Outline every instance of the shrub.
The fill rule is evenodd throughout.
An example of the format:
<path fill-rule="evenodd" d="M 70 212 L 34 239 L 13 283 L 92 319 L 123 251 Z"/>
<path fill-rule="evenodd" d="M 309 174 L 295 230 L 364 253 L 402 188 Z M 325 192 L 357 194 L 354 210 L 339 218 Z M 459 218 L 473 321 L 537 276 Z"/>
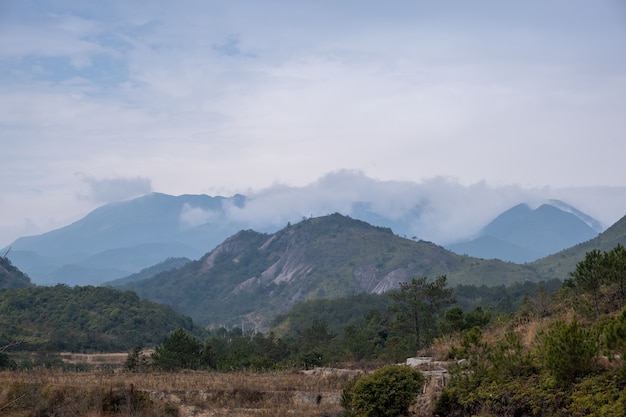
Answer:
<path fill-rule="evenodd" d="M 575 320 L 568 324 L 561 322 L 556 322 L 547 333 L 543 335 L 538 349 L 544 367 L 554 378 L 558 385 L 565 387 L 570 386 L 580 378 L 590 374 L 596 367 L 596 360 L 599 347 L 598 338 L 591 330 L 581 327 Z"/>
<path fill-rule="evenodd" d="M 164 340 L 163 344 L 157 347 L 152 355 L 154 369 L 166 371 L 176 371 L 182 369 L 203 369 L 209 366 L 211 353 L 209 347 L 204 347 L 200 341 L 191 335 L 187 334 L 185 330 L 181 328 L 172 333 Z"/>
<path fill-rule="evenodd" d="M 425 379 L 421 372 L 406 366 L 387 366 L 357 380 L 353 386 L 347 387 L 342 398 L 343 405 L 346 409 L 345 416 L 372 417 L 394 417 L 407 415 L 409 408 L 422 388 Z"/>

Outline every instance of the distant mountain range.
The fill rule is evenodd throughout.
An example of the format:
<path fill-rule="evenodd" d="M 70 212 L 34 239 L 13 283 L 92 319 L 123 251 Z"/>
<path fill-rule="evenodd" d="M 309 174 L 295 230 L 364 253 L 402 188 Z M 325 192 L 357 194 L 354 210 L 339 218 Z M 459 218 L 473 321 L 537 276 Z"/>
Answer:
<path fill-rule="evenodd" d="M 136 199 L 102 206 L 78 221 L 67 226 L 41 235 L 19 238 L 13 243 L 10 258 L 13 263 L 30 276 L 34 283 L 46 285 L 61 283 L 72 285 L 96 285 L 128 276 L 169 258 L 197 259 L 240 230 L 249 228 L 249 224 L 232 213 L 245 207 L 250 202 L 245 196 L 215 197 L 204 195 L 188 195 L 176 196 L 154 193 Z M 551 201 L 535 210 L 521 204 L 503 213 L 486 226 L 478 237 L 471 241 L 446 246 L 454 252 L 487 259 L 495 258 L 519 263 L 532 261 L 597 236 L 600 226 L 597 221 L 566 204 L 558 201 Z M 377 226 L 391 228 L 396 235 L 406 236 L 409 222 L 422 214 L 422 207 L 418 205 L 407 211 L 404 217 L 386 216 L 373 209 L 370 202 L 358 202 L 351 205 L 348 210 L 351 216 Z M 278 228 L 269 224 L 254 227 L 259 232 L 275 232 Z"/>
<path fill-rule="evenodd" d="M 13 263 L 30 276 L 35 283 L 46 285 L 61 283 L 73 285 L 97 285 L 103 282 L 129 275 L 171 257 L 184 257 L 196 259 L 242 228 L 241 224 L 225 219 L 225 207 L 229 205 L 238 206 L 244 204 L 245 197 L 238 195 L 231 197 L 214 197 L 203 195 L 191 195 L 173 196 L 157 193 L 153 193 L 133 200 L 105 205 L 93 211 L 80 220 L 65 227 L 35 236 L 18 238 L 13 244 L 10 258 Z"/>
<path fill-rule="evenodd" d="M 552 202 L 533 209 L 526 205 L 518 205 L 500 215 L 483 229 L 480 239 L 494 242 L 492 251 L 509 247 L 558 252 L 545 258 L 523 264 L 493 259 L 493 252 L 477 257 L 460 255 L 433 243 L 399 236 L 388 227 L 377 226 L 340 214 L 306 218 L 272 233 L 243 229 L 242 224 L 228 221 L 227 209 L 246 205 L 246 197 L 171 196 L 160 194 L 153 194 L 135 200 L 103 206 L 72 225 L 42 235 L 17 239 L 9 255 L 16 260 L 23 256 L 46 260 L 51 271 L 43 282 L 34 280 L 37 284 L 61 281 L 72 285 L 102 284 L 135 291 L 142 297 L 168 304 L 204 325 L 230 325 L 265 326 L 271 318 L 304 300 L 323 298 L 331 299 L 362 293 L 381 293 L 397 287 L 399 283 L 416 277 L 446 275 L 450 284 L 505 285 L 516 282 L 564 279 L 589 249 L 609 250 L 617 243 L 626 244 L 626 220 L 621 220 L 598 236 L 594 220 L 563 203 Z M 32 285 L 29 280 L 5 258 L 0 271 L 0 287 Z M 569 242 L 575 242 L 570 248 L 557 251 Z M 361 213 L 369 212 L 367 205 L 361 205 Z M 184 248 L 182 257 L 174 248 Z"/>
<path fill-rule="evenodd" d="M 140 296 L 170 305 L 204 325 L 242 324 L 263 326 L 268 319 L 302 301 L 315 298 L 333 298 L 361 293 L 381 293 L 397 287 L 398 283 L 424 276 L 434 277 L 445 274 L 452 286 L 460 283 L 498 285 L 529 280 L 536 281 L 543 278 L 531 268 L 497 260 L 485 260 L 458 255 L 430 242 L 415 241 L 397 236 L 390 229 L 372 226 L 364 222 L 338 214 L 308 219 L 284 228 L 271 235 L 248 230 L 237 233 L 197 261 L 190 262 L 178 269 L 160 273 L 151 278 L 117 286 L 137 292 Z"/>
<path fill-rule="evenodd" d="M 566 279 L 589 250 L 595 249 L 608 251 L 619 243 L 626 245 L 626 217 L 593 239 L 532 263 L 522 265 L 493 259 L 489 260 L 459 255 L 429 242 L 411 240 L 394 235 L 390 229 L 372 226 L 364 222 L 335 214 L 311 219 L 288 226 L 273 234 L 258 233 L 250 230 L 237 233 L 200 259 L 147 278 L 112 284 L 121 288 L 136 291 L 140 296 L 170 305 L 204 325 L 243 325 L 263 328 L 272 318 L 304 300 L 325 298 L 330 299 L 362 293 L 381 293 L 397 287 L 398 283 L 422 276 L 434 277 L 445 274 L 451 286 L 466 284 L 495 286 L 530 281 Z"/>
<path fill-rule="evenodd" d="M 574 270 L 577 263 L 585 259 L 585 254 L 591 250 L 609 251 L 619 244 L 626 246 L 626 215 L 614 224 L 594 238 L 535 261 L 528 265 L 540 275 L 545 276 L 550 276 L 562 280 L 570 278 L 569 272 Z"/>
<path fill-rule="evenodd" d="M 445 246 L 456 253 L 489 259 L 494 258 L 519 263 L 530 262 L 591 239 L 598 235 L 602 230 L 600 223 L 589 216 L 562 202 L 552 199 L 548 204 L 544 204 L 533 210 L 527 204 L 520 204 L 504 212 L 483 228 L 478 237 L 472 240 Z"/>

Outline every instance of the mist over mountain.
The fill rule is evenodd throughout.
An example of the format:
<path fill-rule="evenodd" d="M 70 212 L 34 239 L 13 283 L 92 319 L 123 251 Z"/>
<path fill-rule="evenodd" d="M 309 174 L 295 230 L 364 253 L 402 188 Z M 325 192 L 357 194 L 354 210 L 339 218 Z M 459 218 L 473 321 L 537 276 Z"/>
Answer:
<path fill-rule="evenodd" d="M 198 195 L 173 196 L 156 193 L 126 201 L 107 204 L 96 209 L 83 218 L 67 226 L 40 235 L 20 238 L 13 243 L 11 260 L 37 284 L 98 284 L 130 275 L 172 257 L 199 258 L 239 230 L 251 229 L 265 233 L 273 233 L 289 223 L 296 223 L 304 218 L 324 216 L 330 213 L 341 213 L 377 226 L 387 227 L 399 236 L 447 245 L 481 236 L 477 243 L 487 239 L 479 233 L 500 214 L 521 203 L 535 208 L 545 203 L 560 208 L 559 216 L 574 215 L 596 232 L 605 224 L 588 213 L 600 212 L 593 207 L 603 206 L 606 220 L 606 214 L 626 192 L 617 192 L 613 189 L 595 189 L 591 203 L 580 197 L 586 194 L 580 190 L 525 190 L 515 186 L 493 187 L 481 183 L 465 186 L 444 178 L 436 178 L 419 183 L 375 180 L 353 171 L 340 171 L 328 175 L 304 187 L 275 186 L 243 196 L 239 194 L 229 197 Z M 514 240 L 508 241 L 492 235 L 490 240 L 497 239 L 496 245 L 483 244 L 492 252 L 477 252 L 476 256 L 524 261 L 544 256 L 545 251 L 537 251 L 534 245 Z M 571 239 L 565 243 L 577 244 L 589 237 L 581 235 L 578 239 Z M 499 250 L 510 247 L 508 253 L 493 252 L 494 247 Z M 549 250 L 561 250 L 564 242 Z M 547 237 L 561 239 L 558 233 Z M 518 258 L 509 257 L 512 252 L 517 252 Z M 573 205 L 568 196 L 577 202 Z"/>
<path fill-rule="evenodd" d="M 318 298 L 334 298 L 361 293 L 383 293 L 412 278 L 427 276 L 433 278 L 439 275 L 447 275 L 450 284 L 500 285 L 526 281 L 537 281 L 543 278 L 531 268 L 497 260 L 484 260 L 458 255 L 430 242 L 412 240 L 396 236 L 390 229 L 370 225 L 362 221 L 338 214 L 309 218 L 270 234 L 249 230 L 238 232 L 197 261 L 191 262 L 178 269 L 160 273 L 151 278 L 119 285 L 120 288 L 133 290 L 143 297 L 173 306 L 179 311 L 206 325 L 238 324 L 244 321 L 249 325 L 262 326 L 270 319 L 301 301 Z"/>
<path fill-rule="evenodd" d="M 102 206 L 78 221 L 67 226 L 41 235 L 19 238 L 12 244 L 11 259 L 38 284 L 66 283 L 72 285 L 98 284 L 128 275 L 172 257 L 198 258 L 221 242 L 226 237 L 240 229 L 242 225 L 227 219 L 224 207 L 228 205 L 236 206 L 244 204 L 244 197 L 239 195 L 231 197 L 214 197 L 203 195 L 192 195 L 172 196 L 156 192 L 136 199 Z"/>
<path fill-rule="evenodd" d="M 526 204 L 519 204 L 501 214 L 484 227 L 477 238 L 467 241 L 445 246 L 456 253 L 485 258 L 494 258 L 519 263 L 530 262 L 557 252 L 593 238 L 601 231 L 599 222 L 589 216 L 562 202 L 552 199 L 549 204 L 544 204 L 533 210 Z"/>
<path fill-rule="evenodd" d="M 586 253 L 593 250 L 597 250 L 607 252 L 611 250 L 619 244 L 626 247 L 626 215 L 614 224 L 594 238 L 558 252 L 528 264 L 541 275 L 550 275 L 557 279 L 564 280 L 572 277 L 568 274 L 575 269 L 577 263 L 583 261 Z"/>

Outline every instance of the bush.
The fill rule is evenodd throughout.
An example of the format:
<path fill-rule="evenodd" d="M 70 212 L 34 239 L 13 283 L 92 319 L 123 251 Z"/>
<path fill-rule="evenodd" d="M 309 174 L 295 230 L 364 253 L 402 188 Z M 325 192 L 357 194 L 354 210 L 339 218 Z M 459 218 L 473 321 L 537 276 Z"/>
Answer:
<path fill-rule="evenodd" d="M 543 365 L 554 378 L 558 385 L 565 387 L 569 387 L 580 378 L 590 374 L 596 369 L 596 362 L 599 346 L 598 337 L 592 331 L 581 327 L 575 320 L 568 324 L 557 322 L 542 337 L 538 349 Z"/>
<path fill-rule="evenodd" d="M 198 339 L 188 334 L 181 328 L 170 334 L 164 341 L 162 345 L 158 346 L 152 356 L 154 368 L 163 371 L 175 371 L 183 369 L 204 369 L 210 366 L 211 354 L 209 347 L 204 346 Z"/>
<path fill-rule="evenodd" d="M 394 417 L 407 415 L 409 408 L 424 385 L 425 379 L 421 372 L 406 366 L 388 366 L 379 369 L 371 374 L 358 379 L 353 386 L 346 388 L 342 398 L 342 404 L 346 410 L 345 416 L 374 417 Z"/>

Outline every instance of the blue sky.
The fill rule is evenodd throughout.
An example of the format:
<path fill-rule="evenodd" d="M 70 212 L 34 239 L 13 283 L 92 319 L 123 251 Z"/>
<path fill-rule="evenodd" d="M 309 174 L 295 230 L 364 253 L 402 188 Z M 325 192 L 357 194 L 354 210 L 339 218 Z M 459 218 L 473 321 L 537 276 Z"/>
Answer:
<path fill-rule="evenodd" d="M 72 222 L 98 205 L 155 191 L 169 193 L 262 194 L 283 186 L 312 191 L 329 182 L 327 174 L 350 170 L 373 180 L 420 183 L 425 191 L 436 177 L 468 190 L 479 183 L 491 189 L 546 190 L 609 186 L 610 204 L 601 199 L 582 208 L 610 222 L 626 207 L 614 194 L 624 194 L 626 168 L 626 3 L 619 1 L 388 1 L 110 1 L 104 2 L 7 0 L 0 3 L 0 246 L 22 235 L 37 233 Z M 572 194 L 584 205 L 583 192 Z"/>

